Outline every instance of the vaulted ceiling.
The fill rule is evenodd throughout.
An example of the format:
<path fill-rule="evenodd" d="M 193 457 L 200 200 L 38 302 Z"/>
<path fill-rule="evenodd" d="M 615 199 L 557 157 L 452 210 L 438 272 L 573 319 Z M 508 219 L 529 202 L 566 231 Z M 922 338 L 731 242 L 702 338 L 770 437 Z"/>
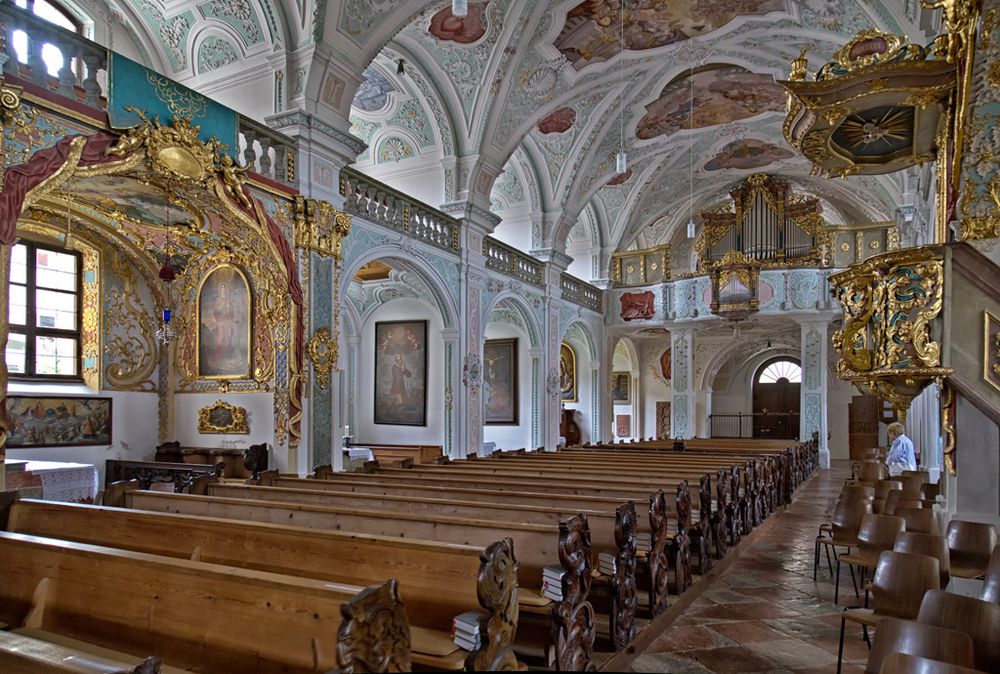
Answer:
<path fill-rule="evenodd" d="M 137 42 L 166 73 L 214 81 L 256 59 L 267 62 L 288 89 L 260 117 L 297 104 L 343 125 L 370 144 L 361 164 L 391 163 L 398 172 L 427 161 L 442 167 L 442 201 L 470 200 L 504 214 L 520 206 L 531 224 L 531 246 L 565 248 L 568 238 L 608 250 L 680 241 L 690 213 L 722 200 L 735 182 L 758 170 L 788 178 L 798 190 L 820 196 L 830 221 L 856 223 L 891 219 L 904 189 L 900 175 L 830 180 L 811 177 L 809 163 L 787 146 L 782 135 L 785 98 L 778 81 L 787 75 L 790 61 L 806 48 L 813 71 L 858 31 L 872 26 L 925 43 L 937 18 L 911 0 L 625 0 L 624 20 L 619 0 L 488 0 L 472 3 L 464 20 L 452 16 L 449 2 L 418 0 L 302 0 L 280 3 L 267 0 L 117 0 L 118 21 L 132 24 Z M 614 160 L 623 136 L 629 171 L 617 176 Z M 395 64 L 402 57 L 407 73 L 397 76 Z"/>

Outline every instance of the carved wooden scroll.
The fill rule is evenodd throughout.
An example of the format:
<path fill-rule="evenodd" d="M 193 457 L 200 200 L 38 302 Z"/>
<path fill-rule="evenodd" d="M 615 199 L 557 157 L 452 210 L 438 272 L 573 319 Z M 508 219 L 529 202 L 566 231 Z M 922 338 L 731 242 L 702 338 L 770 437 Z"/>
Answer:
<path fill-rule="evenodd" d="M 273 486 L 281 475 L 277 469 L 273 469 L 260 472 L 259 479 L 254 483 L 259 486 Z"/>
<path fill-rule="evenodd" d="M 634 503 L 630 501 L 616 508 L 615 539 L 617 548 L 615 573 L 611 583 L 611 604 L 610 631 L 615 650 L 620 652 L 635 636 L 635 617 L 637 606 L 636 561 L 636 543 L 637 517 Z"/>
<path fill-rule="evenodd" d="M 759 515 L 757 511 L 757 500 L 755 490 L 756 489 L 753 477 L 752 464 L 748 460 L 744 465 L 742 471 L 742 480 L 741 509 L 744 514 L 744 535 L 749 534 L 755 527 L 759 525 Z"/>
<path fill-rule="evenodd" d="M 324 480 L 329 479 L 334 472 L 332 465 L 328 464 L 324 464 L 315 467 L 313 474 L 309 476 L 312 479 Z"/>
<path fill-rule="evenodd" d="M 782 477 L 782 489 L 781 496 L 783 505 L 787 505 L 791 503 L 793 490 L 792 477 L 793 452 L 786 450 L 780 457 L 781 466 L 780 466 Z"/>
<path fill-rule="evenodd" d="M 106 489 L 101 500 L 101 505 L 120 508 L 127 507 L 126 502 L 126 494 L 133 491 L 140 489 L 140 483 L 138 479 L 113 482 Z"/>
<path fill-rule="evenodd" d="M 373 585 L 361 591 L 349 602 L 341 606 L 343 621 L 338 632 L 337 650 L 338 670 L 344 674 L 353 674 L 363 672 L 411 672 L 409 626 L 403 605 L 399 597 L 396 579 L 391 579 L 380 585 Z"/>
<path fill-rule="evenodd" d="M 728 522 L 727 513 L 729 498 L 729 475 L 725 469 L 718 469 L 717 473 L 716 494 L 716 510 L 712 513 L 710 522 L 716 558 L 722 559 L 727 551 L 727 528 Z"/>
<path fill-rule="evenodd" d="M 712 566 L 712 560 L 710 554 L 711 533 L 710 524 L 712 507 L 711 502 L 710 477 L 707 473 L 699 477 L 699 522 L 690 529 L 689 536 L 697 551 L 699 564 L 699 571 L 703 576 Z"/>
<path fill-rule="evenodd" d="M 752 463 L 752 473 L 755 485 L 755 491 L 757 500 L 758 520 L 758 524 L 768 517 L 769 512 L 767 502 L 767 487 L 766 464 L 758 459 L 754 459 Z"/>
<path fill-rule="evenodd" d="M 691 526 L 691 498 L 687 481 L 683 481 L 677 487 L 676 503 L 677 523 L 677 531 L 671 551 L 671 556 L 675 572 L 676 591 L 679 596 L 692 584 L 692 577 L 690 559 L 690 548 L 689 533 Z"/>
<path fill-rule="evenodd" d="M 480 564 L 477 582 L 477 592 L 480 605 L 485 612 L 480 619 L 480 648 L 470 652 L 465 662 L 468 671 L 517 671 L 518 665 L 512 646 L 518 622 L 519 613 L 517 575 L 519 566 L 515 558 L 512 539 L 508 538 L 491 544 L 480 554 Z"/>
<path fill-rule="evenodd" d="M 730 545 L 735 546 L 739 543 L 744 530 L 744 520 L 746 508 L 746 502 L 741 490 L 740 481 L 740 474 L 738 465 L 733 465 L 730 469 L 730 477 L 731 499 L 727 512 L 730 528 Z"/>
<path fill-rule="evenodd" d="M 258 480 L 261 472 L 267 470 L 268 464 L 268 449 L 266 443 L 250 445 L 244 452 L 243 457 L 243 462 L 244 466 L 250 474 L 250 480 Z"/>
<path fill-rule="evenodd" d="M 140 663 L 135 666 L 130 672 L 130 674 L 160 674 L 162 663 L 161 659 L 155 656 L 151 656 L 146 658 Z"/>
<path fill-rule="evenodd" d="M 182 489 L 182 493 L 198 495 L 208 495 L 209 491 L 209 486 L 221 480 L 214 474 L 202 474 L 197 477 Z"/>
<path fill-rule="evenodd" d="M 668 547 L 669 541 L 667 507 L 666 496 L 661 489 L 650 496 L 649 518 L 651 529 L 651 547 L 648 558 L 650 578 L 649 603 L 652 615 L 656 616 L 664 612 L 668 606 L 669 562 Z"/>
<path fill-rule="evenodd" d="M 578 514 L 560 524 L 559 557 L 561 565 L 566 571 L 562 579 L 563 599 L 553 607 L 553 640 L 555 651 L 555 666 L 558 671 L 596 671 L 596 665 L 593 660 L 593 650 L 596 633 L 596 627 L 594 609 L 588 600 L 592 579 L 591 556 L 591 540 L 588 520 L 584 514 Z"/>

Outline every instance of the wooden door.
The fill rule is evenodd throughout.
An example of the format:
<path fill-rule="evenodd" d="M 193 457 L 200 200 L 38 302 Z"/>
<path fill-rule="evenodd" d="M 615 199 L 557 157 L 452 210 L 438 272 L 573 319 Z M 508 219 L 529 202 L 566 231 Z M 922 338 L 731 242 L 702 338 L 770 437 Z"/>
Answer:
<path fill-rule="evenodd" d="M 782 379 L 775 383 L 757 383 L 754 388 L 753 397 L 754 426 L 753 437 L 768 439 L 795 438 L 799 433 L 797 413 L 800 407 L 800 384 Z"/>
<path fill-rule="evenodd" d="M 882 405 L 878 397 L 873 395 L 861 395 L 853 397 L 849 405 L 849 451 L 851 460 L 858 460 L 863 459 L 867 450 L 877 447 L 879 443 L 879 422 L 882 409 Z"/>

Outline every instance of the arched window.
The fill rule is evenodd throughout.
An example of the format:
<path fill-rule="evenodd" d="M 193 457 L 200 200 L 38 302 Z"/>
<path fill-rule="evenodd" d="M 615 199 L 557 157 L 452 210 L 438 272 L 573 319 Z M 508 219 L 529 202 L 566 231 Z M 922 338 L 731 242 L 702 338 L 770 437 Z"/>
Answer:
<path fill-rule="evenodd" d="M 30 9 L 36 16 L 68 30 L 79 34 L 83 34 L 83 25 L 79 18 L 69 11 L 60 3 L 55 0 L 15 0 L 15 4 L 22 9 Z M 42 58 L 50 76 L 57 76 L 64 63 L 63 55 L 56 46 L 46 43 L 42 49 Z M 13 46 L 20 62 L 28 63 L 28 40 L 27 35 L 24 31 L 18 30 L 13 32 L 12 37 Z M 73 67 L 74 73 L 79 67 Z"/>
<path fill-rule="evenodd" d="M 789 360 L 777 360 L 771 362 L 758 372 L 757 383 L 765 384 L 772 383 L 777 383 L 783 379 L 790 383 L 801 383 L 801 367 L 796 363 Z"/>

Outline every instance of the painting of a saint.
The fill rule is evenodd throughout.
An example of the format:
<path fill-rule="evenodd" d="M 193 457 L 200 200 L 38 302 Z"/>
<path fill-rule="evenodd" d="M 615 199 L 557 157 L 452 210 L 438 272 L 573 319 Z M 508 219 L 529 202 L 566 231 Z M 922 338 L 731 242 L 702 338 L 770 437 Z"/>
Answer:
<path fill-rule="evenodd" d="M 199 292 L 198 301 L 198 377 L 213 379 L 249 377 L 251 360 L 251 322 L 252 304 L 250 290 L 246 278 L 240 270 L 227 264 L 217 268 L 206 277 Z"/>
<path fill-rule="evenodd" d="M 515 338 L 487 340 L 484 346 L 484 423 L 494 425 L 517 425 L 519 409 L 518 394 L 518 340 Z"/>
<path fill-rule="evenodd" d="M 375 323 L 375 351 L 374 424 L 426 426 L 426 343 L 427 321 L 393 321 Z"/>
<path fill-rule="evenodd" d="M 631 375 L 627 372 L 614 372 L 612 375 L 612 399 L 614 404 L 628 404 L 630 400 Z"/>
<path fill-rule="evenodd" d="M 577 387 L 576 362 L 575 353 L 571 346 L 562 342 L 560 349 L 559 373 L 560 387 L 561 402 L 578 402 Z"/>

